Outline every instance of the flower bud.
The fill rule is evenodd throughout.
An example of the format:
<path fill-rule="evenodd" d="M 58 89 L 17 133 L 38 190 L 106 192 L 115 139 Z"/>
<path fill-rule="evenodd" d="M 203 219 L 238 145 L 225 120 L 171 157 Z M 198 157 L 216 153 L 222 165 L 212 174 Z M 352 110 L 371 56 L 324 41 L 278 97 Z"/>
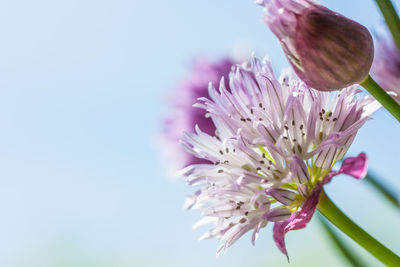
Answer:
<path fill-rule="evenodd" d="M 395 44 L 392 38 L 385 38 L 382 36 L 376 36 L 377 45 L 376 56 L 375 56 L 372 68 L 372 73 L 374 77 L 382 87 L 384 89 L 391 94 L 391 95 L 400 105 L 400 53 Z"/>
<path fill-rule="evenodd" d="M 372 36 L 366 28 L 358 23 L 345 17 L 310 0 L 261 0 L 259 3 L 265 6 L 265 21 L 273 32 L 278 38 L 286 55 L 298 76 L 309 86 L 322 91 L 337 90 L 362 81 L 367 77 L 372 63 L 374 50 Z"/>

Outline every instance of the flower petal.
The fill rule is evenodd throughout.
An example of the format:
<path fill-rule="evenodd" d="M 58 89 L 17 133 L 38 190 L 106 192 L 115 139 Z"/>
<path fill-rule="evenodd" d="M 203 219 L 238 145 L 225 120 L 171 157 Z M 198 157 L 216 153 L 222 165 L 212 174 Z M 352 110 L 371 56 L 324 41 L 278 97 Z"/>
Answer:
<path fill-rule="evenodd" d="M 367 168 L 368 170 L 367 163 L 367 158 L 365 153 L 361 153 L 356 157 L 350 157 L 345 159 L 342 164 L 341 168 L 339 172 L 350 175 L 357 179 L 360 179 L 364 178 L 367 173 Z"/>
<path fill-rule="evenodd" d="M 263 218 L 269 221 L 273 222 L 284 221 L 291 217 L 291 212 L 287 208 L 283 206 L 279 206 L 270 210 L 270 211 L 263 216 Z"/>
<path fill-rule="evenodd" d="M 277 246 L 289 259 L 284 239 L 287 232 L 291 230 L 296 230 L 300 229 L 305 228 L 308 223 L 311 219 L 315 211 L 319 198 L 322 188 L 321 186 L 317 186 L 306 199 L 303 204 L 300 211 L 293 213 L 289 219 L 284 222 L 275 222 L 273 230 L 273 238 Z"/>
<path fill-rule="evenodd" d="M 296 193 L 287 189 L 283 188 L 270 188 L 266 193 L 271 196 L 275 199 L 281 203 L 285 205 L 289 205 L 295 200 L 296 194 Z"/>
<path fill-rule="evenodd" d="M 362 179 L 366 175 L 367 169 L 367 158 L 364 152 L 355 157 L 350 157 L 345 159 L 342 164 L 340 169 L 335 172 L 330 172 L 324 179 L 322 184 L 317 184 L 313 191 L 308 195 L 301 208 L 301 210 L 292 214 L 289 219 L 283 222 L 277 222 L 274 224 L 273 235 L 274 240 L 279 249 L 288 257 L 287 249 L 286 249 L 284 237 L 288 231 L 301 229 L 306 227 L 306 226 L 311 219 L 315 211 L 323 185 L 331 181 L 334 176 L 341 174 L 347 174 L 352 176 L 357 179 Z"/>
<path fill-rule="evenodd" d="M 322 183 L 326 184 L 330 182 L 334 176 L 336 176 L 340 174 L 346 174 L 351 176 L 357 179 L 361 179 L 364 178 L 367 172 L 367 157 L 365 153 L 361 153 L 356 157 L 349 157 L 344 160 L 343 161 L 341 167 L 338 171 L 334 172 L 330 172 L 324 179 Z"/>

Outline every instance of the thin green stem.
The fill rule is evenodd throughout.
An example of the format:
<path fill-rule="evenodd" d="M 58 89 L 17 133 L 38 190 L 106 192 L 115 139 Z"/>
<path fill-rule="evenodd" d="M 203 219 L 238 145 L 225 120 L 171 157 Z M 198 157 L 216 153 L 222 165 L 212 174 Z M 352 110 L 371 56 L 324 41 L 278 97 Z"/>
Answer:
<path fill-rule="evenodd" d="M 332 243 L 343 256 L 352 266 L 356 267 L 360 267 L 365 266 L 362 262 L 351 250 L 343 241 L 329 224 L 326 219 L 323 218 L 319 212 L 318 217 L 324 229 L 332 242 Z"/>
<path fill-rule="evenodd" d="M 384 108 L 386 108 L 400 123 L 400 105 L 383 89 L 376 83 L 370 75 L 368 75 L 368 76 L 361 84 L 375 99 L 381 103 Z"/>
<path fill-rule="evenodd" d="M 375 175 L 370 172 L 369 171 L 364 179 L 364 180 L 370 184 L 376 189 L 392 204 L 396 207 L 399 208 L 400 205 L 398 196 L 386 185 L 382 182 L 380 178 L 375 177 Z"/>
<path fill-rule="evenodd" d="M 395 8 L 390 0 L 375 0 L 375 1 L 379 8 L 391 33 L 393 37 L 395 43 L 400 53 L 400 20 Z"/>
<path fill-rule="evenodd" d="M 329 198 L 322 190 L 319 203 L 317 207 L 320 212 L 331 222 L 340 230 L 373 255 L 384 264 L 388 266 L 400 266 L 400 257 L 387 248 L 371 236 L 357 225 L 342 212 Z"/>

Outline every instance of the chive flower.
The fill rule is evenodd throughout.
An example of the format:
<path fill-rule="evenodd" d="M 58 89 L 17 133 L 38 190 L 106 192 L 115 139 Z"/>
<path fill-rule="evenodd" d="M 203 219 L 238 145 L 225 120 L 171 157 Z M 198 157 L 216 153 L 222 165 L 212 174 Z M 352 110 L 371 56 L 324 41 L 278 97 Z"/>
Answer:
<path fill-rule="evenodd" d="M 216 129 L 210 118 L 206 114 L 205 110 L 191 107 L 197 102 L 198 97 L 207 96 L 208 88 L 209 83 L 218 84 L 222 76 L 228 77 L 229 72 L 233 64 L 233 60 L 228 57 L 226 57 L 214 62 L 206 59 L 200 59 L 193 61 L 189 75 L 181 82 L 168 98 L 168 102 L 171 108 L 171 112 L 166 117 L 163 122 L 163 128 L 159 141 L 165 149 L 163 151 L 167 169 L 169 176 L 173 176 L 178 170 L 191 164 L 207 162 L 204 159 L 198 158 L 188 153 L 178 144 L 183 131 L 194 131 L 195 125 L 199 125 L 204 132 L 213 135 Z"/>
<path fill-rule="evenodd" d="M 377 50 L 376 56 L 373 63 L 372 72 L 374 76 L 379 83 L 386 91 L 391 93 L 392 97 L 400 104 L 400 54 L 394 42 L 391 38 L 386 39 L 378 35 L 377 40 Z"/>
<path fill-rule="evenodd" d="M 270 223 L 275 224 L 273 237 L 279 249 L 287 255 L 284 239 L 285 234 L 291 230 L 304 228 L 314 213 L 322 187 L 338 174 L 348 174 L 358 179 L 363 178 L 366 172 L 366 157 L 363 153 L 358 156 L 344 159 L 338 171 L 331 170 L 336 162 L 342 159 L 353 141 L 357 132 L 379 106 L 372 97 L 361 95 L 361 91 L 354 85 L 335 92 L 323 92 L 310 88 L 292 72 L 283 72 L 279 79 L 275 78 L 269 63 L 253 57 L 249 61 L 234 67 L 229 75 L 228 81 L 222 78 L 218 90 L 210 84 L 209 91 L 209 98 L 201 97 L 195 107 L 205 110 L 217 129 L 214 134 L 205 133 L 198 125 L 194 133 L 185 132 L 181 143 L 187 151 L 204 162 L 188 166 L 180 172 L 188 184 L 195 187 L 197 191 L 188 197 L 185 204 L 186 208 L 199 210 L 204 217 L 193 227 L 211 223 L 211 229 L 200 238 L 218 238 L 221 242 L 216 254 L 222 253 L 248 231 L 252 231 L 252 244 L 256 241 L 260 231 Z"/>

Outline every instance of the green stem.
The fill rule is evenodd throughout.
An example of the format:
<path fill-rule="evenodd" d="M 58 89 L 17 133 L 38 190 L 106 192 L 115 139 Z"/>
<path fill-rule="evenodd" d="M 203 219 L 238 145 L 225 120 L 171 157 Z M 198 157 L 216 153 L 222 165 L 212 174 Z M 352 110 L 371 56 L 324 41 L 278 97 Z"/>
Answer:
<path fill-rule="evenodd" d="M 400 53 L 400 20 L 398 15 L 391 1 L 389 0 L 375 0 L 375 1 L 379 8 L 391 33 L 397 48 L 399 48 L 398 49 Z"/>
<path fill-rule="evenodd" d="M 342 212 L 329 198 L 322 190 L 319 203 L 317 207 L 320 212 L 339 229 L 382 262 L 388 266 L 400 266 L 400 257 L 395 254 L 371 236 L 357 225 Z"/>
<path fill-rule="evenodd" d="M 376 83 L 370 75 L 368 75 L 368 76 L 361 84 L 375 99 L 381 103 L 383 107 L 385 107 L 400 123 L 400 105 L 383 89 Z"/>
<path fill-rule="evenodd" d="M 399 208 L 400 205 L 399 200 L 395 193 L 391 190 L 385 184 L 380 181 L 382 179 L 377 178 L 370 172 L 369 171 L 364 179 L 366 181 L 370 184 L 376 189 L 391 203 L 396 207 Z"/>
<path fill-rule="evenodd" d="M 357 267 L 365 266 L 362 262 L 355 254 L 351 252 L 351 250 L 343 241 L 334 230 L 328 223 L 327 220 L 322 217 L 321 214 L 318 214 L 318 217 L 324 229 L 330 238 L 333 244 L 338 250 L 347 260 L 352 266 Z"/>

